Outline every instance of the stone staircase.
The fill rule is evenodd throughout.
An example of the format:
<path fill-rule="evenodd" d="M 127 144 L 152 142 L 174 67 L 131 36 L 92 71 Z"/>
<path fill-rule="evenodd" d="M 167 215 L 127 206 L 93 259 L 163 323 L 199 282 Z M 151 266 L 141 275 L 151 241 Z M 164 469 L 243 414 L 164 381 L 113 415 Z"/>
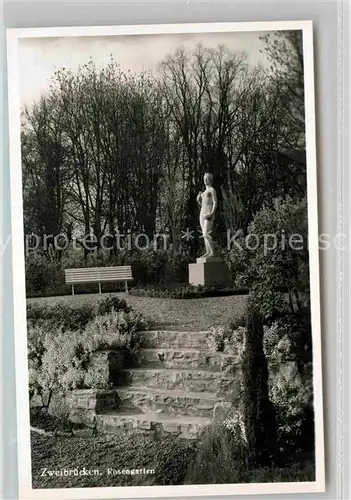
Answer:
<path fill-rule="evenodd" d="M 94 423 L 98 431 L 117 432 L 121 430 L 156 431 L 170 433 L 189 439 L 198 437 L 212 421 L 217 409 L 228 407 L 228 392 L 234 381 L 240 379 L 241 372 L 236 355 L 211 352 L 207 345 L 205 331 L 194 332 L 154 330 L 142 333 L 143 342 L 137 367 L 120 372 L 113 389 L 108 391 L 88 390 L 72 391 L 70 406 L 70 419 L 75 422 Z M 112 358 L 108 354 L 100 359 L 113 365 Z"/>

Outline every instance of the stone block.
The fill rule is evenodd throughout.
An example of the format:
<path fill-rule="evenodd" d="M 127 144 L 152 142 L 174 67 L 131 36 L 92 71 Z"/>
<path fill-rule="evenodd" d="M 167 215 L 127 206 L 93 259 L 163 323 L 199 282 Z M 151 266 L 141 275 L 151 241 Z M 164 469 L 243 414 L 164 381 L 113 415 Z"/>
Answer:
<path fill-rule="evenodd" d="M 92 426 L 92 428 L 95 424 L 96 419 L 96 415 L 95 411 L 91 410 L 73 409 L 70 412 L 69 416 L 69 420 L 74 423 L 87 425 L 88 426 Z"/>
<path fill-rule="evenodd" d="M 189 264 L 189 283 L 196 286 L 230 286 L 231 282 L 231 279 L 229 271 L 223 260 L 218 257 L 214 257 L 210 258 L 199 258 L 196 263 Z"/>
<path fill-rule="evenodd" d="M 95 377 L 99 379 L 99 384 L 103 384 L 107 386 L 110 384 L 116 384 L 122 371 L 125 367 L 126 361 L 128 354 L 127 350 L 101 350 L 93 353 L 90 357 L 87 369 L 87 380 L 89 381 L 89 385 L 93 387 Z"/>

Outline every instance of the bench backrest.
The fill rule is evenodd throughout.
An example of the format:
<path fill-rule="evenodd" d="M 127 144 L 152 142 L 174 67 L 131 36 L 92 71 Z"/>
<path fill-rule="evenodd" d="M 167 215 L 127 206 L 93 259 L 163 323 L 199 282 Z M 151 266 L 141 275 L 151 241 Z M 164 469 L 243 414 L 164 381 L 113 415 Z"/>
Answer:
<path fill-rule="evenodd" d="M 132 275 L 131 266 L 118 266 L 114 267 L 105 267 L 85 268 L 65 269 L 65 275 L 66 283 L 81 283 L 111 281 L 129 281 L 133 279 Z"/>

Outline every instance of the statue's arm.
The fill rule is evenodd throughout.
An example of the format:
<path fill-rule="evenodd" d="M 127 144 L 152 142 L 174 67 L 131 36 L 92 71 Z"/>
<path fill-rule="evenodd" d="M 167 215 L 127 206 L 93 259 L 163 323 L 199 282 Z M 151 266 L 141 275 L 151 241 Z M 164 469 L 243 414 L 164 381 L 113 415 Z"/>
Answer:
<path fill-rule="evenodd" d="M 199 206 L 201 207 L 202 203 L 201 194 L 202 196 L 201 190 L 198 194 L 196 199 Z"/>

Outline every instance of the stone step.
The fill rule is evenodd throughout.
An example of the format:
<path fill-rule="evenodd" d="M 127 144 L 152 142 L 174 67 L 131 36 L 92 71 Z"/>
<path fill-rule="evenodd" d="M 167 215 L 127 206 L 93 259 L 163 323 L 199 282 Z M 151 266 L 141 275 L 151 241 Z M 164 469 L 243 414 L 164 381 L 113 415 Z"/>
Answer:
<path fill-rule="evenodd" d="M 151 330 L 149 331 L 141 332 L 142 342 L 142 347 L 149 348 L 178 348 L 204 350 L 208 350 L 208 347 L 206 339 L 207 331 L 192 332 L 188 331 L 179 331 Z"/>
<path fill-rule="evenodd" d="M 224 400 L 224 396 L 218 396 L 209 392 L 193 392 L 181 390 L 167 390 L 133 385 L 132 387 L 117 388 L 118 400 L 118 410 L 123 411 L 129 411 L 133 413 L 140 411 L 144 413 L 156 413 L 171 416 L 181 415 L 186 416 L 195 416 L 211 418 L 213 414 L 213 410 L 216 402 Z"/>
<path fill-rule="evenodd" d="M 96 422 L 97 430 L 110 433 L 117 433 L 120 431 L 132 431 L 150 432 L 154 431 L 159 432 L 170 433 L 179 437 L 189 439 L 194 439 L 201 435 L 205 428 L 211 424 L 212 419 L 195 416 L 166 416 L 162 414 L 152 412 L 144 413 L 130 412 L 132 413 L 110 412 L 111 413 L 100 414 L 96 416 Z"/>
<path fill-rule="evenodd" d="M 120 385 L 142 386 L 150 388 L 160 388 L 166 390 L 180 390 L 186 395 L 187 391 L 194 392 L 206 392 L 219 393 L 226 389 L 228 385 L 235 375 L 235 373 L 226 375 L 224 372 L 216 371 L 190 369 L 158 368 L 137 368 L 124 371 L 120 379 Z M 240 378 L 240 371 L 238 375 Z"/>
<path fill-rule="evenodd" d="M 146 348 L 140 350 L 139 356 L 140 358 L 140 365 L 146 365 L 155 367 L 176 368 L 193 368 L 210 370 L 215 371 L 223 371 L 229 366 L 238 364 L 238 356 L 217 352 L 213 352 L 196 349 L 168 348 Z"/>

